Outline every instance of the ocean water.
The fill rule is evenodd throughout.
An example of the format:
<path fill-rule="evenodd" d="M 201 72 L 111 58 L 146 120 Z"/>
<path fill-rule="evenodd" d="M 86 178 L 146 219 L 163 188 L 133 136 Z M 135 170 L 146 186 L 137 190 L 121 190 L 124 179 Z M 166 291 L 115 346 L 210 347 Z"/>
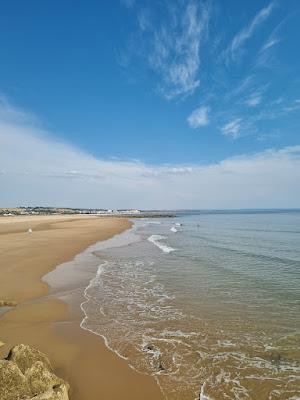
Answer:
<path fill-rule="evenodd" d="M 81 326 L 103 337 L 108 347 L 127 360 L 130 366 L 140 372 L 153 375 L 167 400 L 252 399 L 258 400 L 273 399 L 300 399 L 300 212 L 238 212 L 182 213 L 176 218 L 136 221 L 133 229 L 104 243 L 94 253 L 99 259 L 98 272 L 84 292 L 86 300 L 82 305 L 85 316 Z"/>

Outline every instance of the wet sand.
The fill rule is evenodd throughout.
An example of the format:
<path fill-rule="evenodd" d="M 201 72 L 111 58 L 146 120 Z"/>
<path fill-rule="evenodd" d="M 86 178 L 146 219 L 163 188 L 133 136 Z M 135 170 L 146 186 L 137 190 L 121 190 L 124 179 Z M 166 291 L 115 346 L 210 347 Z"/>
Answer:
<path fill-rule="evenodd" d="M 71 385 L 70 400 L 98 400 L 131 399 L 159 400 L 163 397 L 153 377 L 142 375 L 129 368 L 126 361 L 121 359 L 107 348 L 101 338 L 87 331 L 81 329 L 79 325 L 82 315 L 79 309 L 75 312 L 63 301 L 49 295 L 49 286 L 41 280 L 43 276 L 60 264 L 69 260 L 95 242 L 106 239 L 130 227 L 130 221 L 123 219 L 80 216 L 55 216 L 45 217 L 38 216 L 34 217 L 14 217 L 0 218 L 0 300 L 8 300 L 20 302 L 18 306 L 0 316 L 0 340 L 6 343 L 0 350 L 0 356 L 4 356 L 10 347 L 18 343 L 26 343 L 37 347 L 49 356 L 57 374 L 68 381 Z M 33 230 L 32 234 L 26 233 L 29 228 Z"/>

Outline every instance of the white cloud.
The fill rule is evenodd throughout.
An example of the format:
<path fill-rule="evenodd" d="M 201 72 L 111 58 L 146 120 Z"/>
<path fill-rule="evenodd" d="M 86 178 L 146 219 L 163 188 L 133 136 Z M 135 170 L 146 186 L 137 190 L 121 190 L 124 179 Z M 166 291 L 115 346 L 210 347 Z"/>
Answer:
<path fill-rule="evenodd" d="M 300 99 L 288 100 L 284 99 L 283 97 L 279 97 L 272 102 L 267 110 L 263 110 L 251 118 L 255 121 L 266 120 L 273 120 L 281 118 L 285 118 L 291 113 L 298 113 L 300 110 Z"/>
<path fill-rule="evenodd" d="M 285 106 L 283 109 L 284 112 L 292 112 L 300 109 L 300 99 L 296 99 L 292 101 L 288 104 L 290 105 Z"/>
<path fill-rule="evenodd" d="M 234 90 L 229 93 L 229 96 L 235 96 L 239 95 L 249 88 L 249 86 L 253 85 L 255 79 L 253 75 L 249 75 L 239 83 L 239 84 Z"/>
<path fill-rule="evenodd" d="M 262 100 L 262 96 L 261 92 L 257 91 L 253 93 L 252 93 L 246 101 L 246 104 L 250 107 L 255 107 L 260 104 Z"/>
<path fill-rule="evenodd" d="M 291 17 L 292 18 L 295 14 L 291 13 L 284 18 L 282 20 L 273 30 L 264 44 L 260 50 L 259 53 L 256 64 L 258 66 L 268 66 L 269 50 L 273 48 L 276 45 L 281 42 L 282 38 L 279 38 L 280 33 Z"/>
<path fill-rule="evenodd" d="M 249 25 L 240 31 L 233 39 L 230 46 L 227 50 L 227 54 L 232 60 L 236 60 L 237 56 L 242 49 L 246 41 L 251 38 L 255 31 L 259 26 L 263 22 L 268 18 L 271 13 L 275 3 L 270 3 L 269 5 L 258 12 L 254 18 Z"/>
<path fill-rule="evenodd" d="M 271 59 L 272 53 L 271 51 L 274 46 L 280 42 L 281 41 L 272 35 L 274 34 L 272 34 L 262 47 L 259 52 L 254 66 L 259 67 L 269 68 L 272 64 Z"/>
<path fill-rule="evenodd" d="M 277 38 L 270 38 L 264 45 L 261 50 L 261 52 L 263 52 L 269 49 L 281 41 Z"/>
<path fill-rule="evenodd" d="M 299 207 L 300 191 L 300 146 L 289 147 L 279 150 L 269 150 L 261 153 L 225 159 L 220 162 L 204 165 L 150 165 L 137 161 L 103 160 L 92 156 L 54 138 L 31 121 L 19 117 L 27 114 L 9 107 L 8 118 L 4 118 L 6 114 L 0 106 L 0 206 L 31 205 L 45 205 L 122 208 L 244 208 Z M 227 125 L 226 132 L 232 135 L 238 134 L 238 126 L 241 120 L 236 120 Z M 11 118 L 14 113 L 16 121 Z"/>
<path fill-rule="evenodd" d="M 223 135 L 230 137 L 234 139 L 238 138 L 240 136 L 241 124 L 242 119 L 241 118 L 237 118 L 223 126 L 221 130 Z"/>
<path fill-rule="evenodd" d="M 135 0 L 120 0 L 122 5 L 123 5 L 127 8 L 132 8 L 134 6 L 135 2 Z"/>
<path fill-rule="evenodd" d="M 137 18 L 138 24 L 139 27 L 142 32 L 146 31 L 152 27 L 150 20 L 149 11 L 149 9 L 142 9 L 138 14 Z"/>
<path fill-rule="evenodd" d="M 209 121 L 208 112 L 209 112 L 209 108 L 207 107 L 199 107 L 191 113 L 187 120 L 188 123 L 190 127 L 194 129 L 198 128 L 202 126 L 208 125 Z"/>
<path fill-rule="evenodd" d="M 38 125 L 39 123 L 38 119 L 34 115 L 17 108 L 13 107 L 6 96 L 2 94 L 0 94 L 0 121 L 12 122 L 15 124 L 26 124 L 24 123 Z"/>
<path fill-rule="evenodd" d="M 193 93 L 200 83 L 198 76 L 200 65 L 200 48 L 202 43 L 206 37 L 207 33 L 209 18 L 209 10 L 205 4 L 192 0 L 187 3 L 183 3 L 183 7 L 172 4 L 168 19 L 157 29 L 153 31 L 153 36 L 151 41 L 153 42 L 153 48 L 148 57 L 149 62 L 152 68 L 160 75 L 162 80 L 161 91 L 164 96 L 169 99 L 181 96 L 186 96 Z"/>

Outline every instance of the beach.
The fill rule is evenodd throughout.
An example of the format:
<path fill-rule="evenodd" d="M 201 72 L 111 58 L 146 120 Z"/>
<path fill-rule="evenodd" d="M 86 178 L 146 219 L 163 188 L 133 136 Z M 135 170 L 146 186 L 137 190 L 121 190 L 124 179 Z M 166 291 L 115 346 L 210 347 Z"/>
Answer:
<path fill-rule="evenodd" d="M 179 213 L 175 218 L 148 218 L 131 221 L 125 218 L 85 216 L 6 217 L 0 219 L 0 301 L 18 304 L 12 307 L 0 307 L 0 341 L 6 344 L 0 348 L 0 356 L 5 357 L 12 346 L 22 343 L 35 347 L 47 355 L 53 364 L 55 374 L 70 383 L 70 400 L 93 399 L 116 399 L 177 400 L 238 398 L 284 400 L 299 397 L 300 358 L 299 349 L 299 232 L 300 212 L 201 212 Z"/>
<path fill-rule="evenodd" d="M 70 399 L 130 399 L 163 399 L 160 390 L 153 377 L 136 372 L 128 366 L 127 361 L 119 357 L 106 347 L 102 338 L 79 327 L 83 316 L 79 306 L 77 310 L 70 310 L 69 305 L 54 295 L 49 295 L 50 291 L 49 285 L 41 279 L 57 266 L 70 260 L 96 242 L 107 239 L 131 227 L 131 222 L 125 219 L 84 216 L 28 216 L 24 217 L 6 217 L 0 219 L 0 300 L 18 302 L 17 306 L 10 309 L 0 308 L 0 340 L 6 344 L 0 348 L 1 357 L 5 356 L 11 347 L 21 342 L 36 347 L 49 356 L 57 374 L 71 384 Z M 27 232 L 30 228 L 32 233 Z"/>

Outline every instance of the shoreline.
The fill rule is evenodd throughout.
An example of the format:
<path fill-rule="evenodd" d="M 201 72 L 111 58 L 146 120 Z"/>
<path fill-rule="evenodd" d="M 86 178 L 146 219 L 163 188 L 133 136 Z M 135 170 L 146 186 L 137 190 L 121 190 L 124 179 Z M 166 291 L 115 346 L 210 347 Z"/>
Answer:
<path fill-rule="evenodd" d="M 5 356 L 9 348 L 18 343 L 25 343 L 36 347 L 47 354 L 52 362 L 56 373 L 71 384 L 70 400 L 97 399 L 101 397 L 108 399 L 137 399 L 158 400 L 163 398 L 159 388 L 153 377 L 139 374 L 130 368 L 126 361 L 107 348 L 102 338 L 80 327 L 83 316 L 81 309 L 71 306 L 64 301 L 63 296 L 72 293 L 75 299 L 82 286 L 82 280 L 80 285 L 80 276 L 76 284 L 68 284 L 66 275 L 66 285 L 54 292 L 43 277 L 61 265 L 72 261 L 93 244 L 110 238 L 130 228 L 131 222 L 125 219 L 78 216 L 61 216 L 39 217 L 17 217 L 7 218 L 0 225 L 1 244 L 0 269 L 1 276 L 0 291 L 5 300 L 10 300 L 20 302 L 16 307 L 0 314 L 0 325 L 1 339 L 6 345 L 0 348 L 0 355 Z M 33 230 L 33 234 L 26 233 L 30 226 Z M 82 272 L 88 277 L 92 270 Z"/>

